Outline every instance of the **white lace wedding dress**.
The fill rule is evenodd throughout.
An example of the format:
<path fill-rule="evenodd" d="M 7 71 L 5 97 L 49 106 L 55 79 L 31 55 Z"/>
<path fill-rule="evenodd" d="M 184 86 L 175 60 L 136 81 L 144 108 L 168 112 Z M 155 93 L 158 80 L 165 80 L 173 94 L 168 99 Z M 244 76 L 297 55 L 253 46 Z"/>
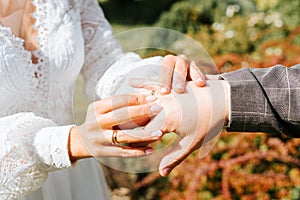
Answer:
<path fill-rule="evenodd" d="M 39 47 L 33 54 L 38 58 L 37 64 L 31 61 L 32 54 L 23 47 L 24 42 L 21 38 L 15 37 L 9 28 L 0 25 L 0 157 L 0 199 L 53 200 L 79 200 L 110 199 L 106 182 L 98 162 L 92 159 L 88 159 L 78 163 L 72 168 L 68 155 L 68 140 L 69 130 L 73 123 L 72 114 L 72 93 L 74 84 L 80 71 L 85 79 L 85 87 L 88 97 L 93 101 L 96 83 L 110 66 L 110 73 L 106 72 L 98 89 L 103 97 L 110 95 L 113 86 L 128 67 L 141 60 L 135 53 L 123 54 L 119 44 L 111 37 L 112 33 L 110 26 L 106 20 L 96 0 L 32 0 L 36 8 L 33 16 L 36 20 L 35 25 Z M 118 57 L 118 62 L 111 62 Z"/>

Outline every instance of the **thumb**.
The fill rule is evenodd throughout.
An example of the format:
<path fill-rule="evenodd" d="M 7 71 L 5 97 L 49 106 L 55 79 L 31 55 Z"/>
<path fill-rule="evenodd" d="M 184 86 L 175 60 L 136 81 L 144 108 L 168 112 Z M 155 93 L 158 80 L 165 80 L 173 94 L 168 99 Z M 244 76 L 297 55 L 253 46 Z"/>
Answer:
<path fill-rule="evenodd" d="M 163 158 L 160 163 L 159 170 L 159 174 L 160 172 L 161 176 L 168 176 L 173 169 L 178 165 L 185 159 L 193 152 L 193 148 L 191 148 L 193 140 L 192 139 L 194 138 L 187 136 L 186 136 L 178 142 L 178 144 L 172 149 L 170 153 L 163 157 Z"/>

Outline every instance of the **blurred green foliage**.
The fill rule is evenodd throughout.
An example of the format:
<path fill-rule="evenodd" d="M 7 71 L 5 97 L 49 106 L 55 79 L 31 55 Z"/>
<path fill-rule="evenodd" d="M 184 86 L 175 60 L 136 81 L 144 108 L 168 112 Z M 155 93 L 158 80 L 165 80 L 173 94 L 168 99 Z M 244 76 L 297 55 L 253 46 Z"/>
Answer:
<path fill-rule="evenodd" d="M 233 53 L 242 54 L 255 52 L 261 44 L 271 39 L 284 39 L 296 26 L 300 24 L 300 1 L 296 0 L 286 1 L 268 0 L 264 1 L 244 0 L 226 0 L 222 1 L 214 0 L 209 1 L 203 0 L 186 0 L 174 3 L 170 10 L 162 14 L 156 25 L 186 33 L 195 39 L 201 42 L 211 55 L 227 53 Z"/>
<path fill-rule="evenodd" d="M 105 13 L 108 20 L 112 23 L 128 24 L 132 25 L 139 24 L 151 24 L 155 22 L 158 18 L 162 12 L 168 10 L 172 4 L 179 0 L 103 0 L 98 0 Z"/>
<path fill-rule="evenodd" d="M 227 8 L 230 5 L 235 5 L 239 8 L 232 8 L 237 10 L 233 12 L 243 15 L 248 14 L 255 10 L 255 4 L 250 0 L 239 1 L 237 0 L 223 0 L 225 1 L 213 0 L 209 1 L 203 0 L 187 0 L 174 3 L 170 10 L 162 14 L 157 24 L 159 26 L 160 26 L 176 30 L 185 33 L 192 31 L 196 32 L 200 30 L 201 26 L 206 25 L 211 25 L 215 22 L 220 20 L 223 18 Z"/>

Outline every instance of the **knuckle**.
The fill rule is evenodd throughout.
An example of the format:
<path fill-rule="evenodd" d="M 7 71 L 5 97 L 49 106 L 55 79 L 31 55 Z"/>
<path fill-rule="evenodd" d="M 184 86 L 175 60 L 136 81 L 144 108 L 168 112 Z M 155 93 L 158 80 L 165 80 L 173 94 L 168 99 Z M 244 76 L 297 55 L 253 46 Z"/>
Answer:
<path fill-rule="evenodd" d="M 134 97 L 134 103 L 137 105 L 141 105 L 145 103 L 145 97 L 141 95 L 138 95 Z"/>
<path fill-rule="evenodd" d="M 170 55 L 167 55 L 163 58 L 167 61 L 169 61 L 175 59 L 175 56 L 168 54 Z"/>
<path fill-rule="evenodd" d="M 146 105 L 142 106 L 139 113 L 142 115 L 140 116 L 146 116 L 150 114 L 151 114 L 150 106 L 149 105 Z"/>
<path fill-rule="evenodd" d="M 181 59 L 188 63 L 192 62 L 190 61 L 188 56 L 184 54 L 181 56 Z"/>
<path fill-rule="evenodd" d="M 137 157 L 141 156 L 141 152 L 137 150 L 133 150 L 133 152 L 132 150 L 128 156 L 133 157 Z"/>
<path fill-rule="evenodd" d="M 120 154 L 120 156 L 124 158 L 129 157 L 129 152 L 123 149 Z"/>
<path fill-rule="evenodd" d="M 181 59 L 182 65 L 181 64 L 182 68 L 186 68 L 190 66 L 190 62 L 186 59 Z"/>

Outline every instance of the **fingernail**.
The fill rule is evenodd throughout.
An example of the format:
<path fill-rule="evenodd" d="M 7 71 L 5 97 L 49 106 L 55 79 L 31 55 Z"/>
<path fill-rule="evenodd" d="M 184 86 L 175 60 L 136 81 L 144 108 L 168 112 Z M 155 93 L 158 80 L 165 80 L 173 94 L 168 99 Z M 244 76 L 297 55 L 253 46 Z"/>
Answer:
<path fill-rule="evenodd" d="M 162 87 L 160 91 L 160 92 L 164 94 L 168 92 L 167 88 L 163 87 Z"/>
<path fill-rule="evenodd" d="M 171 168 L 167 167 L 169 168 L 165 168 L 163 171 L 164 176 L 170 175 L 168 174 L 171 172 Z"/>
<path fill-rule="evenodd" d="M 149 155 L 153 153 L 153 150 L 152 149 L 148 149 L 145 151 L 146 155 Z"/>
<path fill-rule="evenodd" d="M 149 97 L 148 95 L 145 99 L 147 100 L 145 101 L 151 102 L 155 101 L 157 98 L 157 96 L 151 95 Z"/>
<path fill-rule="evenodd" d="M 202 78 L 198 78 L 196 79 L 197 83 L 201 86 L 204 86 L 205 84 L 205 83 Z"/>
<path fill-rule="evenodd" d="M 162 109 L 162 107 L 156 104 L 155 104 L 153 105 L 152 105 L 150 109 L 151 113 L 155 114 L 160 112 Z"/>
<path fill-rule="evenodd" d="M 151 135 L 151 136 L 156 137 L 158 137 L 162 135 L 162 131 L 158 130 L 156 130 L 152 132 Z"/>
<path fill-rule="evenodd" d="M 183 91 L 184 89 L 184 85 L 181 83 L 177 83 L 175 86 L 178 90 Z"/>

